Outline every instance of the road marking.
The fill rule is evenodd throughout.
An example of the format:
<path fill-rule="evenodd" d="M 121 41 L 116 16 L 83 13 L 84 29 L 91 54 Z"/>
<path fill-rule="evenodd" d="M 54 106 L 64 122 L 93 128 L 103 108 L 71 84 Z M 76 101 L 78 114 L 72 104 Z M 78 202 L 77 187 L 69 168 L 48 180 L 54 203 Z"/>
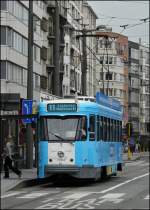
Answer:
<path fill-rule="evenodd" d="M 135 177 L 132 179 L 128 180 L 124 182 L 114 186 L 107 189 L 99 192 L 100 193 L 105 193 L 115 189 L 121 186 L 131 182 L 138 179 L 142 178 L 149 175 L 149 173 L 146 173 L 146 174 L 138 176 L 139 177 Z"/>
<path fill-rule="evenodd" d="M 142 164 L 146 161 L 137 161 L 135 162 L 128 162 L 124 164 L 130 166 L 142 165 L 144 165 Z"/>
<path fill-rule="evenodd" d="M 64 198 L 71 199 L 80 199 L 84 197 L 89 195 L 90 194 L 92 193 L 90 192 L 78 192 L 74 193 L 70 195 L 63 196 Z"/>
<path fill-rule="evenodd" d="M 9 197 L 23 193 L 26 193 L 22 191 L 18 192 L 20 191 L 14 191 L 16 192 L 9 193 L 1 196 L 1 198 L 5 198 Z"/>
<path fill-rule="evenodd" d="M 144 198 L 145 200 L 149 199 L 149 195 L 148 195 Z"/>
<path fill-rule="evenodd" d="M 119 203 L 125 199 L 120 198 L 126 194 L 124 193 L 115 193 L 111 194 L 113 193 L 109 193 L 105 195 L 99 198 L 103 200 L 101 200 L 96 204 L 100 204 L 106 202 L 112 202 L 116 204 Z"/>
<path fill-rule="evenodd" d="M 43 192 L 39 191 L 41 192 L 34 192 L 21 196 L 20 196 L 16 198 L 27 199 L 31 199 L 39 197 L 44 196 L 50 193 L 48 192 Z"/>

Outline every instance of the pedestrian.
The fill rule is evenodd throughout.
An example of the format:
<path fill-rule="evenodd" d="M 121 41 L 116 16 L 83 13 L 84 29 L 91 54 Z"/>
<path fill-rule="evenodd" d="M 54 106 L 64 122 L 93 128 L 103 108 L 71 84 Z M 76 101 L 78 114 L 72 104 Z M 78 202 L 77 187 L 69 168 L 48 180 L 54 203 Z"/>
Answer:
<path fill-rule="evenodd" d="M 4 156 L 5 156 L 4 163 L 4 168 L 5 174 L 4 178 L 9 178 L 9 169 L 10 169 L 15 173 L 17 174 L 20 179 L 22 174 L 22 173 L 18 168 L 13 166 L 12 163 L 13 165 L 13 159 L 14 155 L 13 146 L 12 137 L 10 136 L 8 136 L 6 140 L 6 146 Z"/>

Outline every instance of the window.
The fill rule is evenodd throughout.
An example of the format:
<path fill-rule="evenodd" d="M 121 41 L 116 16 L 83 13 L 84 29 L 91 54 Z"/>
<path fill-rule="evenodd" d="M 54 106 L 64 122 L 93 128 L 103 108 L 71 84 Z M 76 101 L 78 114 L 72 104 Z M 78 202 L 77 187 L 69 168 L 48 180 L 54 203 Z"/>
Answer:
<path fill-rule="evenodd" d="M 107 118 L 107 140 L 110 141 L 110 120 L 111 119 Z"/>
<path fill-rule="evenodd" d="M 47 57 L 49 58 L 47 58 L 50 65 L 51 65 L 55 64 L 53 62 L 53 44 L 50 44 L 49 48 L 47 50 Z"/>
<path fill-rule="evenodd" d="M 3 0 L 0 2 L 1 8 L 1 10 L 6 10 L 7 8 L 7 1 L 3 1 Z"/>
<path fill-rule="evenodd" d="M 90 119 L 89 123 L 90 129 L 89 128 L 90 136 L 90 138 L 89 136 L 90 140 L 95 140 L 95 115 L 90 115 Z"/>
<path fill-rule="evenodd" d="M 1 43 L 0 44 L 2 45 L 6 45 L 6 27 L 2 26 L 0 26 L 1 34 Z"/>
<path fill-rule="evenodd" d="M 14 1 L 14 15 L 21 20 L 22 20 L 23 14 L 23 12 L 22 9 L 23 11 L 23 7 L 18 1 Z"/>
<path fill-rule="evenodd" d="M 40 63 L 40 48 L 38 46 L 34 45 L 33 53 L 34 55 L 34 60 Z"/>
<path fill-rule="evenodd" d="M 67 57 L 69 54 L 68 50 L 69 51 L 68 45 L 70 44 L 66 43 L 66 53 Z"/>
<path fill-rule="evenodd" d="M 112 80 L 112 73 L 110 72 L 108 73 L 106 73 L 106 80 Z"/>
<path fill-rule="evenodd" d="M 13 30 L 11 28 L 7 28 L 7 42 L 8 46 L 13 47 Z"/>
<path fill-rule="evenodd" d="M 68 77 L 68 65 L 66 65 L 66 77 Z"/>
<path fill-rule="evenodd" d="M 25 24 L 28 24 L 28 11 L 24 6 L 23 8 L 23 12 L 22 10 L 23 14 L 22 18 L 24 19 L 22 19 Z"/>
<path fill-rule="evenodd" d="M 114 120 L 110 119 L 110 141 L 113 141 L 113 121 Z"/>
<path fill-rule="evenodd" d="M 22 85 L 27 86 L 27 70 L 25 69 L 23 69 L 23 81 Z"/>
<path fill-rule="evenodd" d="M 23 37 L 22 44 L 22 51 L 24 55 L 28 56 L 28 40 L 24 38 Z"/>
<path fill-rule="evenodd" d="M 103 140 L 103 117 L 100 117 L 100 139 Z"/>
<path fill-rule="evenodd" d="M 40 76 L 38 74 L 34 74 L 34 88 L 36 89 L 40 89 Z"/>
<path fill-rule="evenodd" d="M 15 49 L 22 53 L 22 36 L 15 32 L 14 31 L 13 41 L 13 45 Z"/>
<path fill-rule="evenodd" d="M 104 117 L 103 124 L 103 133 L 104 141 L 107 141 L 107 118 Z"/>
<path fill-rule="evenodd" d="M 113 64 L 113 57 L 109 57 L 109 64 Z"/>
<path fill-rule="evenodd" d="M 1 61 L 0 64 L 0 79 L 6 79 L 6 62 L 5 61 Z"/>
<path fill-rule="evenodd" d="M 9 62 L 8 61 L 7 70 L 7 79 L 11 81 L 13 81 L 14 77 L 13 64 Z"/>
<path fill-rule="evenodd" d="M 97 116 L 97 141 L 101 140 L 100 139 L 100 118 L 101 117 Z"/>

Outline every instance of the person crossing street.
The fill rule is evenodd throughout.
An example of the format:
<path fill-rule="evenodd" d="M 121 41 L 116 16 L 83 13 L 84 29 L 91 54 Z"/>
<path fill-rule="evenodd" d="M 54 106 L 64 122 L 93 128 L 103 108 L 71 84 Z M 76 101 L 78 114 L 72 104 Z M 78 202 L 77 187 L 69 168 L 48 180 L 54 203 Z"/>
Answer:
<path fill-rule="evenodd" d="M 4 154 L 4 168 L 5 174 L 4 178 L 9 178 L 9 169 L 11 169 L 14 173 L 18 175 L 19 178 L 21 178 L 22 173 L 18 168 L 13 166 L 13 158 L 14 154 L 13 145 L 12 138 L 13 137 L 9 136 L 8 137 L 6 140 L 6 146 Z"/>

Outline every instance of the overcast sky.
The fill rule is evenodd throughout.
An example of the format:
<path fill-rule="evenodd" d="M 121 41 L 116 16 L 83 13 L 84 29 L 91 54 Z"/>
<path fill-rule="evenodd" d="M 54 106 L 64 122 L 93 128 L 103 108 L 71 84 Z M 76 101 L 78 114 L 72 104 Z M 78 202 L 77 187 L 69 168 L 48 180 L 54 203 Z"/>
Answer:
<path fill-rule="evenodd" d="M 138 41 L 141 37 L 143 45 L 145 42 L 148 46 L 149 40 L 149 19 L 148 21 L 147 19 L 145 24 L 143 20 L 142 22 L 140 19 L 149 18 L 149 1 L 131 1 L 133 0 L 127 1 L 123 1 L 125 0 L 119 1 L 116 0 L 112 1 L 104 1 L 98 0 L 100 1 L 88 1 L 89 5 L 91 5 L 93 9 L 96 13 L 99 19 L 97 21 L 97 25 L 105 25 L 107 24 L 112 27 L 112 31 L 115 32 L 121 33 L 129 37 L 128 39 L 135 42 L 139 42 Z M 123 26 L 128 25 L 127 28 Z M 122 26 L 124 27 L 119 27 Z"/>

